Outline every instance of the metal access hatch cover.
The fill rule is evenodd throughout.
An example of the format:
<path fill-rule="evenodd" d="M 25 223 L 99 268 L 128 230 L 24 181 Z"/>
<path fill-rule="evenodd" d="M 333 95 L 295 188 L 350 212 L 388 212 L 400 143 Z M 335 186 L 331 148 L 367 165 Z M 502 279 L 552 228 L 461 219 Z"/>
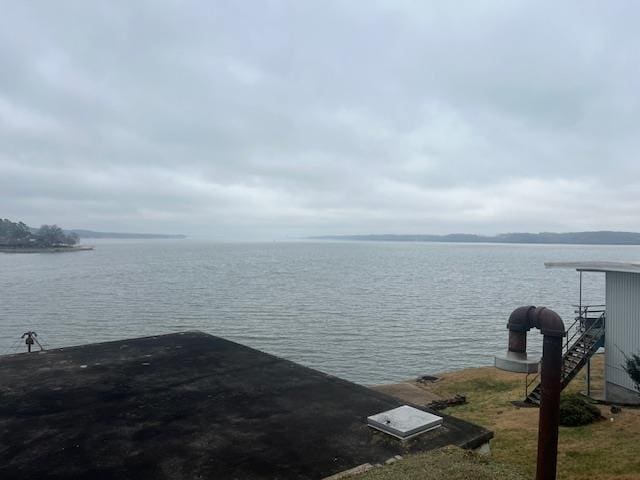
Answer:
<path fill-rule="evenodd" d="M 423 411 L 407 405 L 403 406 L 374 415 L 367 417 L 367 424 L 371 427 L 379 430 L 403 440 L 413 437 L 441 426 L 443 421 L 442 417 Z"/>

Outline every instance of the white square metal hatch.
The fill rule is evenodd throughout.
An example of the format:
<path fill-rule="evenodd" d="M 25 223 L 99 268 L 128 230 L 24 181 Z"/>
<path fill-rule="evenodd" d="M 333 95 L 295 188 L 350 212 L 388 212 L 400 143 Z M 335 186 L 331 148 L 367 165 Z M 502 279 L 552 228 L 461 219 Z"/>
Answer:
<path fill-rule="evenodd" d="M 367 424 L 371 427 L 377 429 L 400 439 L 404 440 L 439 427 L 443 424 L 443 418 L 439 416 L 405 405 L 397 408 L 367 417 Z"/>

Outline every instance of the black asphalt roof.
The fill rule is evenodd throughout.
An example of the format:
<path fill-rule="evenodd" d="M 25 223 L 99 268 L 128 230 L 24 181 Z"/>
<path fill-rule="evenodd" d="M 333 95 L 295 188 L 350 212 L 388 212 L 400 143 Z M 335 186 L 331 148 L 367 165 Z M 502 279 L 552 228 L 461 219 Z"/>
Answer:
<path fill-rule="evenodd" d="M 490 431 L 447 415 L 442 427 L 404 443 L 366 426 L 366 417 L 404 404 L 398 399 L 221 338 L 197 332 L 181 333 L 0 357 L 0 479 L 283 479 L 287 478 L 318 479 L 362 464 L 382 462 L 395 455 L 427 450 L 450 444 L 466 447 L 477 447 L 493 436 Z"/>

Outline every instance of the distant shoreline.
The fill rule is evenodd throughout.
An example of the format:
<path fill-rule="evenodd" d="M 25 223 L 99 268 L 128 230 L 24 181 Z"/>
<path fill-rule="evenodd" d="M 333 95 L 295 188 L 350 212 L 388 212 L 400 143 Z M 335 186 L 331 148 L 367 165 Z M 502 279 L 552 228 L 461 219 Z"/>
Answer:
<path fill-rule="evenodd" d="M 593 245 L 640 245 L 640 233 L 632 232 L 600 231 L 590 231 L 588 232 L 578 232 L 556 233 L 551 232 L 531 233 L 508 233 L 491 236 L 468 234 L 429 235 L 425 234 L 382 234 L 348 235 L 330 235 L 309 237 L 314 240 L 363 241 L 392 242 L 431 242 L 464 243 L 518 244 Z"/>
<path fill-rule="evenodd" d="M 139 233 L 129 233 L 103 232 L 80 229 L 71 229 L 66 232 L 77 234 L 81 239 L 144 239 L 148 240 L 163 239 L 186 239 L 188 236 L 181 234 L 161 234 Z"/>
<path fill-rule="evenodd" d="M 68 246 L 46 247 L 16 247 L 0 246 L 0 253 L 61 253 L 83 251 L 89 251 L 94 250 L 94 246 Z"/>

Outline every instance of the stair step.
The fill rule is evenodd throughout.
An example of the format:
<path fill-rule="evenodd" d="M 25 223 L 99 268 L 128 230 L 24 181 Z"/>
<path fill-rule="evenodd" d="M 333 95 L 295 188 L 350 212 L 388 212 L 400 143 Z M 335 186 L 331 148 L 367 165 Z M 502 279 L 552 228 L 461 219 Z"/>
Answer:
<path fill-rule="evenodd" d="M 578 370 L 585 364 L 579 363 L 575 364 L 569 365 L 564 369 L 568 369 L 568 371 Z"/>
<path fill-rule="evenodd" d="M 577 365 L 581 363 L 585 358 L 586 357 L 582 357 L 580 358 L 570 358 L 564 359 L 564 364 L 575 365 Z"/>

